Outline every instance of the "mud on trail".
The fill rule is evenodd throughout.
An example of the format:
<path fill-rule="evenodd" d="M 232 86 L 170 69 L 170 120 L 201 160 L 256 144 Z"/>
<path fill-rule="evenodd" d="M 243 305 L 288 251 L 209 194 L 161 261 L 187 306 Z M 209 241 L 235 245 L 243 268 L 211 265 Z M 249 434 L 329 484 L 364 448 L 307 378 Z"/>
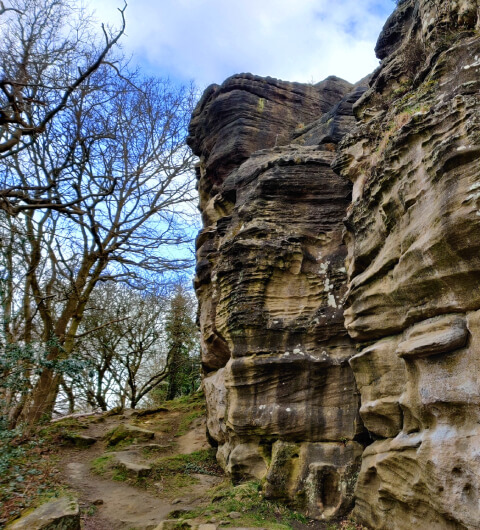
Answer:
<path fill-rule="evenodd" d="M 121 530 L 126 529 L 145 530 L 154 529 L 173 512 L 191 511 L 203 503 L 208 505 L 209 499 L 206 492 L 224 480 L 223 474 L 214 461 L 214 453 L 206 439 L 205 419 L 201 407 L 190 406 L 188 411 L 179 406 L 179 410 L 164 408 L 153 411 L 125 411 L 120 414 L 108 414 L 75 418 L 74 425 L 65 437 L 70 443 L 58 449 L 58 465 L 61 472 L 61 480 L 78 499 L 83 513 L 83 528 L 87 530 Z"/>

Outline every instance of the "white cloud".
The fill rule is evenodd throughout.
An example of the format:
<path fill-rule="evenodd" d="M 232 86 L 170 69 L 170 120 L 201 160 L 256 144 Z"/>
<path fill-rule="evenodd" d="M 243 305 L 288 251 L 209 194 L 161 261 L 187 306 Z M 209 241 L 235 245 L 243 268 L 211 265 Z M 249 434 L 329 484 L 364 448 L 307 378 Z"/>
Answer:
<path fill-rule="evenodd" d="M 379 32 L 394 4 L 391 0 L 310 0 L 129 0 L 127 11 L 127 36 L 124 40 L 125 50 L 135 54 L 135 60 L 148 66 L 149 71 L 185 80 L 193 79 L 201 87 L 212 82 L 219 83 L 233 73 L 246 72 L 301 82 L 318 81 L 333 74 L 354 82 L 370 72 L 378 65 L 373 50 Z M 86 0 L 97 12 L 98 19 L 114 22 L 117 16 L 116 8 L 122 5 L 121 0 Z"/>

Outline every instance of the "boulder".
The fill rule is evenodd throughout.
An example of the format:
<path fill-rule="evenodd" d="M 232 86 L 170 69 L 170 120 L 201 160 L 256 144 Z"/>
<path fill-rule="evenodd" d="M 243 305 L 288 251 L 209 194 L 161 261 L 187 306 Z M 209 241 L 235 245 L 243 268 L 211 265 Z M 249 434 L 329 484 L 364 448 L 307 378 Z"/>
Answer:
<path fill-rule="evenodd" d="M 265 492 L 267 497 L 287 501 L 294 499 L 296 506 L 304 511 L 308 516 L 321 519 L 332 519 L 345 513 L 352 505 L 354 498 L 354 491 L 363 448 L 358 442 L 345 441 L 338 443 L 300 443 L 296 444 L 280 441 L 275 442 L 273 446 L 271 463 L 266 478 Z"/>
<path fill-rule="evenodd" d="M 107 442 L 109 446 L 114 446 L 122 442 L 128 442 L 132 443 L 145 442 L 153 439 L 155 435 L 154 431 L 149 431 L 138 427 L 126 424 L 121 424 L 114 429 L 106 434 L 104 438 Z"/>
<path fill-rule="evenodd" d="M 51 499 L 32 511 L 30 510 L 18 519 L 7 525 L 6 529 L 11 530 L 80 530 L 80 513 L 77 501 L 66 497 Z"/>
<path fill-rule="evenodd" d="M 127 473 L 136 477 L 145 477 L 149 475 L 152 469 L 148 464 L 141 462 L 140 454 L 136 451 L 124 451 L 120 452 L 112 453 L 117 467 L 124 469 Z"/>
<path fill-rule="evenodd" d="M 73 433 L 67 433 L 62 436 L 66 441 L 75 446 L 83 448 L 89 447 L 97 442 L 96 438 L 90 436 Z"/>
<path fill-rule="evenodd" d="M 212 440 L 217 444 L 223 444 L 227 440 L 225 419 L 227 394 L 225 386 L 225 369 L 221 367 L 218 371 L 214 372 L 203 379 L 203 387 L 206 400 L 207 412 L 207 430 Z"/>

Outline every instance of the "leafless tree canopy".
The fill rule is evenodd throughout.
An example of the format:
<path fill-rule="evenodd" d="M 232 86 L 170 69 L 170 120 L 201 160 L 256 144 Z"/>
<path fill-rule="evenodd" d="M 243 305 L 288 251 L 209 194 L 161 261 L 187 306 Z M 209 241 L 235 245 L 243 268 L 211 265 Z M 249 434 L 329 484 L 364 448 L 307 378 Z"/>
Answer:
<path fill-rule="evenodd" d="M 31 145 L 53 119 L 65 109 L 76 90 L 101 66 L 124 32 L 125 28 L 125 7 L 119 11 L 121 27 L 113 33 L 102 26 L 103 43 L 92 32 L 92 26 L 86 13 L 69 0 L 8 0 L 0 3 L 0 159 L 5 159 Z M 55 177 L 36 187 L 23 186 L 13 182 L 4 181 L 0 183 L 0 207 L 14 212 L 26 205 L 30 207 L 43 207 L 49 203 L 49 192 L 55 192 Z"/>
<path fill-rule="evenodd" d="M 83 362 L 83 369 L 73 377 L 65 376 L 62 381 L 62 398 L 68 402 L 68 412 L 72 412 L 78 407 L 106 410 L 115 406 L 136 408 L 152 390 L 156 391 L 154 396 L 149 396 L 149 403 L 157 403 L 156 398 L 166 399 L 197 390 L 200 373 L 198 331 L 194 322 L 195 305 L 188 290 L 176 284 L 170 292 L 154 293 L 136 292 L 127 286 L 115 283 L 108 283 L 95 290 L 85 311 L 85 315 L 76 337 L 75 355 Z M 67 411 L 64 404 L 62 411 Z"/>
<path fill-rule="evenodd" d="M 13 0 L 0 6 L 0 22 L 7 17 L 13 24 L 6 41 L 0 44 L 0 57 L 2 61 L 0 143 L 4 145 L 12 140 L 17 130 L 23 131 L 17 142 L 4 150 L 0 168 L 0 293 L 3 315 L 5 351 L 19 356 L 18 364 L 6 363 L 6 378 L 12 369 L 19 370 L 25 383 L 20 391 L 9 391 L 3 396 L 13 422 L 18 418 L 33 423 L 52 411 L 65 367 L 72 359 L 90 298 L 98 286 L 110 282 L 122 282 L 137 289 L 161 282 L 167 273 L 191 266 L 189 244 L 196 229 L 194 198 L 193 158 L 185 143 L 187 124 L 196 99 L 195 87 L 176 85 L 164 79 L 149 78 L 130 71 L 113 49 L 125 26 L 121 10 L 122 28 L 112 35 L 103 29 L 102 45 L 89 32 L 91 27 L 85 14 L 74 10 L 69 0 Z M 36 133 L 24 133 L 34 127 Z"/>

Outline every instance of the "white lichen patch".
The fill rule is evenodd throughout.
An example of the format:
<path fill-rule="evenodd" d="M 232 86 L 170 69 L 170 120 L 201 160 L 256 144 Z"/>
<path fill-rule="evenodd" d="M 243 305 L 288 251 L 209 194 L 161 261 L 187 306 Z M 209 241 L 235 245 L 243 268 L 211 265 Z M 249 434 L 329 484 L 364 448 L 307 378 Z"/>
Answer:
<path fill-rule="evenodd" d="M 327 301 L 329 306 L 335 308 L 337 308 L 337 303 L 335 298 L 333 294 L 331 293 L 328 294 L 328 299 Z M 333 316 L 332 317 L 333 319 Z"/>
<path fill-rule="evenodd" d="M 468 196 L 467 197 L 465 202 L 472 200 L 476 200 L 480 199 L 480 190 L 479 192 L 473 193 Z"/>
<path fill-rule="evenodd" d="M 330 280 L 328 276 L 325 277 L 324 286 L 325 292 L 327 292 L 333 289 L 333 287 L 330 283 Z"/>
<path fill-rule="evenodd" d="M 479 189 L 480 189 L 480 181 L 476 182 L 470 186 L 469 191 L 473 191 Z"/>
<path fill-rule="evenodd" d="M 320 263 L 319 267 L 320 269 L 320 273 L 322 274 L 326 274 L 330 263 L 331 262 L 328 261 Z"/>
<path fill-rule="evenodd" d="M 480 61 L 478 57 L 479 56 L 475 56 L 474 62 L 468 65 L 463 66 L 464 71 L 465 70 L 468 70 L 472 68 L 475 68 L 480 66 Z"/>

